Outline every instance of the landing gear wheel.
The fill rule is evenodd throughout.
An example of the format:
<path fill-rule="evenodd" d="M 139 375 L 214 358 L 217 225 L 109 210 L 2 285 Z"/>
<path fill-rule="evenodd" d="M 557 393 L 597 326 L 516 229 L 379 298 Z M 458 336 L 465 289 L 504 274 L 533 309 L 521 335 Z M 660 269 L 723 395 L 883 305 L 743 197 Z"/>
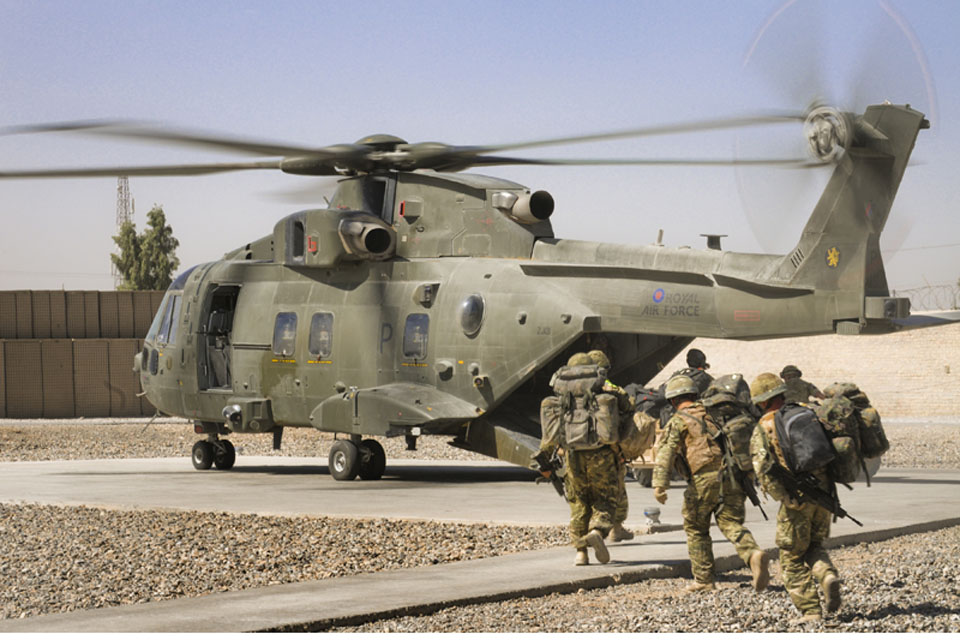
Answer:
<path fill-rule="evenodd" d="M 195 443 L 192 450 L 192 462 L 195 469 L 200 470 L 206 470 L 210 469 L 214 462 L 214 450 L 213 446 L 210 442 L 201 440 Z"/>
<path fill-rule="evenodd" d="M 329 470 L 334 479 L 340 481 L 346 481 L 353 480 L 358 474 L 360 465 L 359 462 L 360 457 L 358 447 L 348 440 L 336 440 L 331 447 L 328 458 L 328 462 Z"/>
<path fill-rule="evenodd" d="M 360 459 L 359 464 L 359 477 L 364 480 L 377 480 L 381 478 L 385 469 L 386 459 L 385 451 L 382 446 L 377 440 L 371 439 L 365 439 L 360 443 L 359 448 Z"/>
<path fill-rule="evenodd" d="M 213 464 L 220 470 L 229 470 L 234 466 L 236 459 L 236 451 L 234 445 L 228 440 L 219 440 L 213 444 L 214 450 L 214 455 Z"/>

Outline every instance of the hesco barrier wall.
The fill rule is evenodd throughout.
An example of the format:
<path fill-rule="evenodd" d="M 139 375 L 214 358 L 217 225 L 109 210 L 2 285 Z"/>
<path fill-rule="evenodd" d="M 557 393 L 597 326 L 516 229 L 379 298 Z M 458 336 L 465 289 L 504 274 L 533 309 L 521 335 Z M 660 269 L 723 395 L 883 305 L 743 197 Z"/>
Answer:
<path fill-rule="evenodd" d="M 55 291 L 0 291 L 0 418 L 116 417 L 153 415 L 154 409 L 146 399 L 136 396 L 140 391 L 138 378 L 132 369 L 134 356 L 142 347 L 142 343 L 164 294 L 160 291 Z"/>
<path fill-rule="evenodd" d="M 160 291 L 55 291 L 0 291 L 0 339 L 97 338 L 142 338 L 147 332 L 164 293 Z"/>

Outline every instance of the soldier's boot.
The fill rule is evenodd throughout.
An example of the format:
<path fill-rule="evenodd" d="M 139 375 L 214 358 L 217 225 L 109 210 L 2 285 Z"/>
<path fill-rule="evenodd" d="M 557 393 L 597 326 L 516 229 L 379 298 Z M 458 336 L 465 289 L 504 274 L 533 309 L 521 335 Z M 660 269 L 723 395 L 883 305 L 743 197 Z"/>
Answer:
<path fill-rule="evenodd" d="M 770 577 L 769 570 L 769 558 L 765 552 L 758 549 L 751 554 L 749 564 L 752 574 L 752 583 L 756 592 L 763 592 L 768 586 Z"/>
<path fill-rule="evenodd" d="M 610 556 L 603 539 L 603 535 L 598 529 L 592 529 L 583 539 L 587 544 L 593 548 L 597 560 L 602 564 L 609 562 Z"/>
<path fill-rule="evenodd" d="M 623 527 L 622 523 L 618 523 L 613 526 L 610 534 L 612 542 L 617 542 L 634 539 L 634 533 Z"/>
<path fill-rule="evenodd" d="M 841 607 L 840 585 L 840 581 L 837 575 L 833 573 L 828 573 L 823 580 L 821 585 L 825 596 L 825 610 L 829 613 L 834 613 Z"/>
<path fill-rule="evenodd" d="M 822 618 L 821 614 L 813 612 L 805 614 L 798 618 L 796 618 L 790 621 L 791 625 L 797 626 L 821 622 Z"/>
<path fill-rule="evenodd" d="M 711 591 L 716 590 L 716 585 L 712 582 L 708 583 L 694 582 L 686 586 L 684 590 L 688 593 L 694 593 L 702 591 Z"/>
<path fill-rule="evenodd" d="M 581 566 L 588 565 L 589 561 L 587 552 L 586 548 L 578 548 L 576 552 L 575 566 Z"/>

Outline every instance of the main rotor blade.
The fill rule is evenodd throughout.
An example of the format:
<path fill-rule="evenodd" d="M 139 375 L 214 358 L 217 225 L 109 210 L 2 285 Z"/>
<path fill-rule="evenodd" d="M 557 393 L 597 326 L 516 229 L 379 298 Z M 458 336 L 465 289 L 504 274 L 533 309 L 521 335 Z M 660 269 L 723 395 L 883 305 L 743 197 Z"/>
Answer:
<path fill-rule="evenodd" d="M 555 138 L 476 148 L 479 151 L 486 152 L 521 149 L 525 148 L 594 142 L 609 140 L 675 134 L 702 131 L 727 129 L 794 122 L 803 122 L 806 116 L 802 113 L 783 112 L 751 116 L 661 125 L 657 126 L 559 138 Z"/>
<path fill-rule="evenodd" d="M 180 145 L 242 152 L 270 156 L 288 156 L 323 153 L 323 150 L 280 143 L 268 142 L 210 133 L 182 130 L 164 130 L 151 125 L 130 121 L 91 120 L 16 126 L 0 128 L 0 135 L 11 135 L 31 133 L 62 132 L 76 132 L 176 144 Z"/>
<path fill-rule="evenodd" d="M 642 159 L 630 158 L 569 159 L 529 158 L 519 158 L 488 156 L 478 156 L 470 161 L 470 166 L 517 165 L 580 166 L 620 166 L 639 165 L 662 166 L 726 166 L 749 165 L 780 166 L 790 168 L 804 168 L 823 167 L 823 163 L 816 163 L 807 158 L 786 159 L 782 158 L 734 159 L 696 159 L 646 158 Z"/>
<path fill-rule="evenodd" d="M 69 178 L 92 177 L 141 176 L 147 177 L 154 176 L 184 176 L 201 175 L 253 169 L 280 169 L 280 161 L 259 161 L 246 163 L 227 163 L 184 165 L 152 166 L 128 167 L 112 167 L 77 169 L 51 169 L 20 171 L 0 171 L 0 179 L 50 178 L 54 177 Z"/>

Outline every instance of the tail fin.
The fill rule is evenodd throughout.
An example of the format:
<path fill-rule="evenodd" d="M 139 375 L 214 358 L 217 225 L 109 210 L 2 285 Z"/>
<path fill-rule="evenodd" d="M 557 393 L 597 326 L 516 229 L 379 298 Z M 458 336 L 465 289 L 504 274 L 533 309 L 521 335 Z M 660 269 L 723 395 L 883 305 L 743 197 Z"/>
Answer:
<path fill-rule="evenodd" d="M 821 291 L 836 291 L 837 311 L 835 317 L 856 320 L 861 327 L 870 318 L 899 318 L 909 315 L 909 301 L 889 298 L 889 291 L 879 246 L 879 240 L 919 131 L 930 126 L 924 115 L 906 106 L 873 105 L 853 121 L 853 138 L 807 223 L 795 248 L 782 260 L 771 279 L 780 283 L 811 288 Z"/>

